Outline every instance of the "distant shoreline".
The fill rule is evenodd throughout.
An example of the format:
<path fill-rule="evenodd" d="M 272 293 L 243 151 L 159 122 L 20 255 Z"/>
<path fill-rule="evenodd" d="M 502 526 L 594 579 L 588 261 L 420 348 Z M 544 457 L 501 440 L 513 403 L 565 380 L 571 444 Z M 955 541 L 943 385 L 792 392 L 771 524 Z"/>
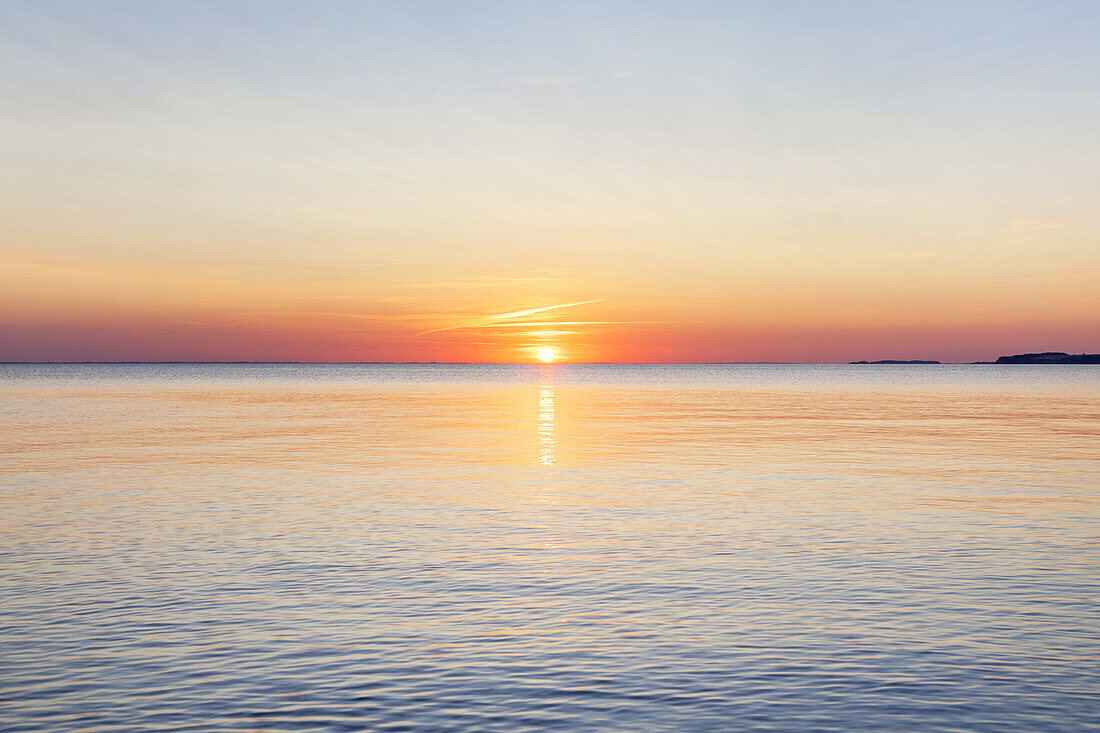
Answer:
<path fill-rule="evenodd" d="M 849 362 L 849 364 L 854 365 L 890 364 L 909 364 L 932 365 L 938 365 L 944 363 L 936 360 L 879 360 L 871 361 L 861 360 Z"/>

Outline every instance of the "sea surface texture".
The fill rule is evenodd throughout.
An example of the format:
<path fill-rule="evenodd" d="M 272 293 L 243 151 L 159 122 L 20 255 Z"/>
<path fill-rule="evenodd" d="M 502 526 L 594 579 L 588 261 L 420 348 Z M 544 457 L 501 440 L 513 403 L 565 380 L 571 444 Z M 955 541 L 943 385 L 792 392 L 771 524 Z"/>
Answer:
<path fill-rule="evenodd" d="M 0 731 L 331 730 L 502 731 L 1077 731 L 1100 728 L 1100 366 L 915 366 L 5 365 L 0 377 Z"/>

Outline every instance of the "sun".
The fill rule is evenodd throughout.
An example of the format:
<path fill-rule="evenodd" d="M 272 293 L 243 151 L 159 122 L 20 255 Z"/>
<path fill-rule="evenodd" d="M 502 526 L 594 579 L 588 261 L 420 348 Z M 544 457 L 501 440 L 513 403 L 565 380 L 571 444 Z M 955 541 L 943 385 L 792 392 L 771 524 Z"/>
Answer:
<path fill-rule="evenodd" d="M 557 357 L 557 353 L 555 349 L 551 348 L 539 348 L 535 350 L 537 358 L 544 362 L 548 363 L 554 361 Z"/>

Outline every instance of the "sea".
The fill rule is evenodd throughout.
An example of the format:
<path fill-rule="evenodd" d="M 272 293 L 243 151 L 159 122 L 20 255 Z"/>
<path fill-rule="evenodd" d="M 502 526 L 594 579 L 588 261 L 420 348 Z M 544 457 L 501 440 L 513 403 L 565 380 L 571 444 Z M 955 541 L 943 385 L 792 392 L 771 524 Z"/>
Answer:
<path fill-rule="evenodd" d="M 0 366 L 0 731 L 1100 731 L 1100 367 L 993 365 L 536 365 L 91 364 Z"/>

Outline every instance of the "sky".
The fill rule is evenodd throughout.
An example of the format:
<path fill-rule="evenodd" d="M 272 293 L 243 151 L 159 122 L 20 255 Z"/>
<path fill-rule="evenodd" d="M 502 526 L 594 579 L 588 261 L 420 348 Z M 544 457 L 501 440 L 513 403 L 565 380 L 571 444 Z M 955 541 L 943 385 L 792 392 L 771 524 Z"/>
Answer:
<path fill-rule="evenodd" d="M 827 361 L 888 358 L 969 361 L 1028 351 L 1100 352 L 1100 3 L 1090 2 L 233 2 L 7 2 L 0 2 L 0 361 L 532 361 L 536 348 L 552 348 L 567 362 Z"/>

